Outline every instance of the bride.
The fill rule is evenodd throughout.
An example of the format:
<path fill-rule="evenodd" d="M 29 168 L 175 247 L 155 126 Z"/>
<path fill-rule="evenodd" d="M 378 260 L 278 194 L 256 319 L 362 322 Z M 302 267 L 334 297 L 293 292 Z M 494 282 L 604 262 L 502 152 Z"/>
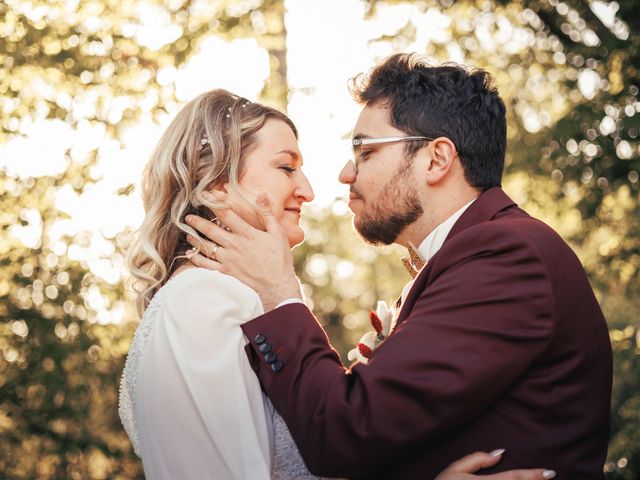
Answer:
<path fill-rule="evenodd" d="M 239 325 L 264 313 L 257 293 L 231 276 L 191 266 L 187 234 L 197 239 L 199 234 L 185 223 L 185 216 L 195 213 L 210 218 L 210 208 L 219 207 L 207 193 L 213 190 L 225 194 L 227 204 L 256 227 L 263 227 L 256 203 L 259 194 L 267 194 L 275 217 L 286 234 L 291 248 L 304 240 L 304 233 L 299 224 L 301 206 L 313 199 L 313 191 L 302 169 L 302 156 L 298 148 L 296 127 L 285 114 L 218 89 L 203 94 L 183 107 L 158 143 L 144 172 L 141 188 L 146 216 L 128 255 L 137 298 L 137 308 L 142 319 L 131 344 L 121 382 L 119 414 L 136 453 L 142 458 L 145 474 L 148 479 L 270 479 L 315 478 L 306 468 L 284 422 L 262 390 L 243 350 L 247 342 Z M 498 463 L 502 450 L 488 454 L 477 453 L 455 463 L 437 478 L 444 480 L 471 478 L 467 473 Z M 489 478 L 542 478 L 540 469 L 523 472 L 507 472 Z"/>

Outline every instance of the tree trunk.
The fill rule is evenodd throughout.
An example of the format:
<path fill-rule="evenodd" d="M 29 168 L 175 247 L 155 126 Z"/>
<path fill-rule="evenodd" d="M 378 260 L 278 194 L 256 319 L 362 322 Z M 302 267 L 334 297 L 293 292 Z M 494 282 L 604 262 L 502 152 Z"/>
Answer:
<path fill-rule="evenodd" d="M 285 4 L 284 0 L 271 0 L 268 4 L 263 6 L 262 11 L 265 18 L 266 30 L 265 34 L 257 38 L 260 45 L 267 50 L 269 55 L 270 73 L 269 77 L 260 95 L 262 101 L 284 112 L 287 110 L 288 96 L 286 46 Z"/>

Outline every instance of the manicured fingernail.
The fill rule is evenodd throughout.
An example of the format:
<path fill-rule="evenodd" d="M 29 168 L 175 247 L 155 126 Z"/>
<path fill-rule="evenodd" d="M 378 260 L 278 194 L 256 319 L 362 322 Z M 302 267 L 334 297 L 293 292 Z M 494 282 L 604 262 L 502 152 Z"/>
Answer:
<path fill-rule="evenodd" d="M 188 215 L 185 217 L 185 221 L 188 223 L 193 219 L 193 215 Z"/>
<path fill-rule="evenodd" d="M 542 477 L 545 479 L 551 479 L 556 477 L 556 472 L 552 470 L 544 470 L 542 474 Z"/>
<path fill-rule="evenodd" d="M 490 456 L 495 457 L 500 456 L 506 451 L 503 447 L 502 449 L 497 449 L 489 453 Z"/>

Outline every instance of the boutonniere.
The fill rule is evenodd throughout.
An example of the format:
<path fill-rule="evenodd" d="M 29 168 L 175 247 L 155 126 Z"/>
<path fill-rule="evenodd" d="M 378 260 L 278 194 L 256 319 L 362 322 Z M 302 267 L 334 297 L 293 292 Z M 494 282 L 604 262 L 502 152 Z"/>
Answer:
<path fill-rule="evenodd" d="M 396 313 L 394 308 L 390 307 L 383 301 L 378 301 L 376 311 L 371 310 L 369 316 L 371 324 L 374 330 L 364 334 L 358 342 L 356 348 L 352 349 L 348 354 L 349 361 L 357 360 L 362 363 L 367 364 L 372 353 L 388 336 L 394 327 L 396 319 Z"/>

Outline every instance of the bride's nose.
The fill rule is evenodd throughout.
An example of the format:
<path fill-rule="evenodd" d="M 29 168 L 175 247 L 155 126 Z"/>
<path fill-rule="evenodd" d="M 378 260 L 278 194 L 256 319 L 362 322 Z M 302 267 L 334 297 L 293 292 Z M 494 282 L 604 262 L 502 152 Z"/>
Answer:
<path fill-rule="evenodd" d="M 309 182 L 307 177 L 301 171 L 301 175 L 297 186 L 295 192 L 296 197 L 301 200 L 305 202 L 311 202 L 315 196 L 312 188 Z"/>

